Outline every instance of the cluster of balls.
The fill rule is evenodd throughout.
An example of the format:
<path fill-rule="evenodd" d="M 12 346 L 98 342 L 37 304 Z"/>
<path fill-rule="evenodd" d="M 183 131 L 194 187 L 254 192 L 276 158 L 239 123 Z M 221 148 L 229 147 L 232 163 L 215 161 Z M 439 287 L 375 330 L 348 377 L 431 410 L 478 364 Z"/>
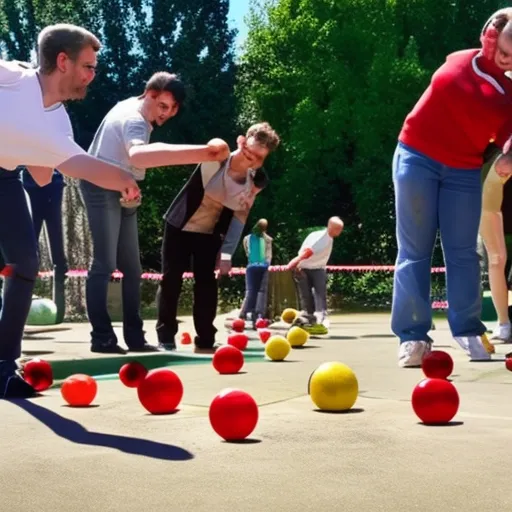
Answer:
<path fill-rule="evenodd" d="M 453 383 L 447 379 L 453 373 L 454 363 L 452 357 L 446 352 L 438 350 L 434 350 L 427 354 L 422 361 L 422 368 L 425 378 L 414 387 L 411 400 L 413 410 L 420 420 L 426 425 L 443 425 L 447 424 L 454 418 L 458 411 L 460 400 L 457 390 Z"/>

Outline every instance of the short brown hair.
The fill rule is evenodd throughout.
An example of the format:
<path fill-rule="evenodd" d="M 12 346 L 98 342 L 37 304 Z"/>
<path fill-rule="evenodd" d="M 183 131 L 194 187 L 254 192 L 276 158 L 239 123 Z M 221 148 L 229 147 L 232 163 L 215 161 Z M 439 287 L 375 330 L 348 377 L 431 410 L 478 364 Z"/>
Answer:
<path fill-rule="evenodd" d="M 76 60 L 83 49 L 90 47 L 96 52 L 100 50 L 101 44 L 98 38 L 93 34 L 87 30 L 81 27 L 69 24 L 55 24 L 44 28 L 40 33 L 38 37 L 38 57 L 40 70 L 42 74 L 51 74 L 56 68 L 58 55 L 63 52 L 72 60 Z"/>
<path fill-rule="evenodd" d="M 271 127 L 269 123 L 265 122 L 261 122 L 253 125 L 247 130 L 246 137 L 247 138 L 253 137 L 257 143 L 266 148 L 271 152 L 277 149 L 280 143 L 280 139 L 275 130 Z"/>
<path fill-rule="evenodd" d="M 159 93 L 167 92 L 171 94 L 180 107 L 184 102 L 186 98 L 186 90 L 184 85 L 178 75 L 162 71 L 153 74 L 146 84 L 145 88 L 144 95 L 149 91 L 153 91 Z"/>

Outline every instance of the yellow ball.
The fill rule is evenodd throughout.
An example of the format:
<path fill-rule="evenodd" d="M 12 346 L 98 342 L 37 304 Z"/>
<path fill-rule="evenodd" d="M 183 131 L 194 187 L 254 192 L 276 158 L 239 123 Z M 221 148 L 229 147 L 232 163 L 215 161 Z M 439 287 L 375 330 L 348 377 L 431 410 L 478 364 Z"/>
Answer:
<path fill-rule="evenodd" d="M 265 345 L 265 355 L 273 361 L 281 361 L 285 359 L 289 353 L 291 349 L 290 343 L 288 341 L 285 337 L 278 335 L 274 335 L 269 338 Z"/>
<path fill-rule="evenodd" d="M 286 337 L 292 348 L 293 347 L 299 347 L 304 345 L 307 341 L 309 337 L 309 333 L 303 329 L 297 326 L 293 326 L 288 332 Z"/>
<path fill-rule="evenodd" d="M 287 308 L 282 312 L 281 319 L 282 321 L 286 323 L 291 324 L 299 314 L 298 311 L 292 308 Z"/>
<path fill-rule="evenodd" d="M 340 362 L 328 362 L 321 365 L 312 373 L 309 383 L 309 393 L 313 402 L 320 410 L 331 411 L 342 411 L 349 410 L 356 402 L 358 395 L 358 382 L 356 376 L 350 367 Z"/>

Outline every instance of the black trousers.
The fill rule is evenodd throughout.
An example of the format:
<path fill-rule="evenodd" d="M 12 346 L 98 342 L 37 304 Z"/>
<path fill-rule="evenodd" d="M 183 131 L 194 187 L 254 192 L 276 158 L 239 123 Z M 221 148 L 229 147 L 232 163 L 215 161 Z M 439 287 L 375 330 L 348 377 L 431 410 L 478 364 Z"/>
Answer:
<path fill-rule="evenodd" d="M 181 293 L 183 278 L 183 273 L 191 268 L 194 275 L 194 293 L 193 316 L 196 333 L 195 343 L 197 347 L 204 348 L 213 347 L 217 330 L 214 325 L 217 309 L 218 292 L 215 271 L 218 253 L 221 246 L 221 239 L 219 235 L 215 235 L 187 232 L 173 227 L 166 222 L 162 247 L 162 277 L 157 296 L 158 317 L 156 326 L 159 342 L 165 344 L 173 344 L 178 330 L 177 316 L 179 299 Z"/>

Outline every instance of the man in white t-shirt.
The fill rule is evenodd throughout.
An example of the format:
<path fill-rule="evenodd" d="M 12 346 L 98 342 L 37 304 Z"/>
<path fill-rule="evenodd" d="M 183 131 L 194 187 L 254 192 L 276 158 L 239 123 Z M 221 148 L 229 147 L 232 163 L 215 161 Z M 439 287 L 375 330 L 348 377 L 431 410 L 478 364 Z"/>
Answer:
<path fill-rule="evenodd" d="M 55 25 L 43 29 L 38 38 L 38 54 L 39 66 L 36 70 L 23 63 L 0 60 L 0 217 L 0 249 L 9 271 L 4 283 L 3 302 L 0 317 L 0 398 L 27 398 L 35 394 L 34 389 L 19 376 L 16 360 L 20 357 L 23 329 L 31 304 L 32 293 L 39 266 L 36 240 L 25 193 L 19 175 L 18 166 L 25 165 L 39 186 L 50 182 L 55 168 L 71 177 L 85 179 L 121 193 L 129 201 L 140 195 L 134 178 L 119 168 L 103 162 L 98 162 L 74 142 L 71 124 L 62 102 L 85 97 L 88 86 L 95 76 L 96 56 L 101 44 L 94 35 L 82 28 L 71 25 Z"/>
<path fill-rule="evenodd" d="M 327 318 L 327 278 L 326 267 L 332 251 L 334 238 L 338 237 L 343 232 L 344 222 L 338 217 L 331 217 L 328 222 L 327 228 L 310 233 L 304 241 L 299 251 L 298 256 L 291 260 L 287 267 L 289 270 L 293 270 L 294 279 L 297 285 L 301 310 L 311 327 L 318 323 L 314 312 L 320 312 L 321 316 L 320 323 L 325 325 Z"/>
<path fill-rule="evenodd" d="M 93 259 L 86 285 L 87 312 L 92 327 L 91 338 L 91 351 L 103 353 L 126 353 L 125 349 L 119 346 L 108 311 L 107 295 L 108 285 L 112 272 L 117 269 L 122 272 L 123 338 L 130 352 L 151 352 L 159 349 L 147 343 L 140 314 L 140 285 L 142 271 L 140 257 L 137 216 L 137 210 L 142 198 L 129 202 L 123 201 L 119 193 L 82 181 L 81 190 L 86 206 L 93 243 Z M 129 98 L 118 103 L 108 112 L 98 129 L 88 152 L 101 160 L 118 165 L 138 181 L 144 180 L 147 168 L 198 163 L 205 161 L 224 160 L 229 154 L 229 146 L 221 139 L 214 139 L 206 145 L 174 145 L 162 143 L 150 143 L 150 136 L 154 125 L 160 126 L 176 115 L 185 99 L 185 87 L 176 75 L 166 72 L 157 72 L 149 79 L 141 96 Z"/>

